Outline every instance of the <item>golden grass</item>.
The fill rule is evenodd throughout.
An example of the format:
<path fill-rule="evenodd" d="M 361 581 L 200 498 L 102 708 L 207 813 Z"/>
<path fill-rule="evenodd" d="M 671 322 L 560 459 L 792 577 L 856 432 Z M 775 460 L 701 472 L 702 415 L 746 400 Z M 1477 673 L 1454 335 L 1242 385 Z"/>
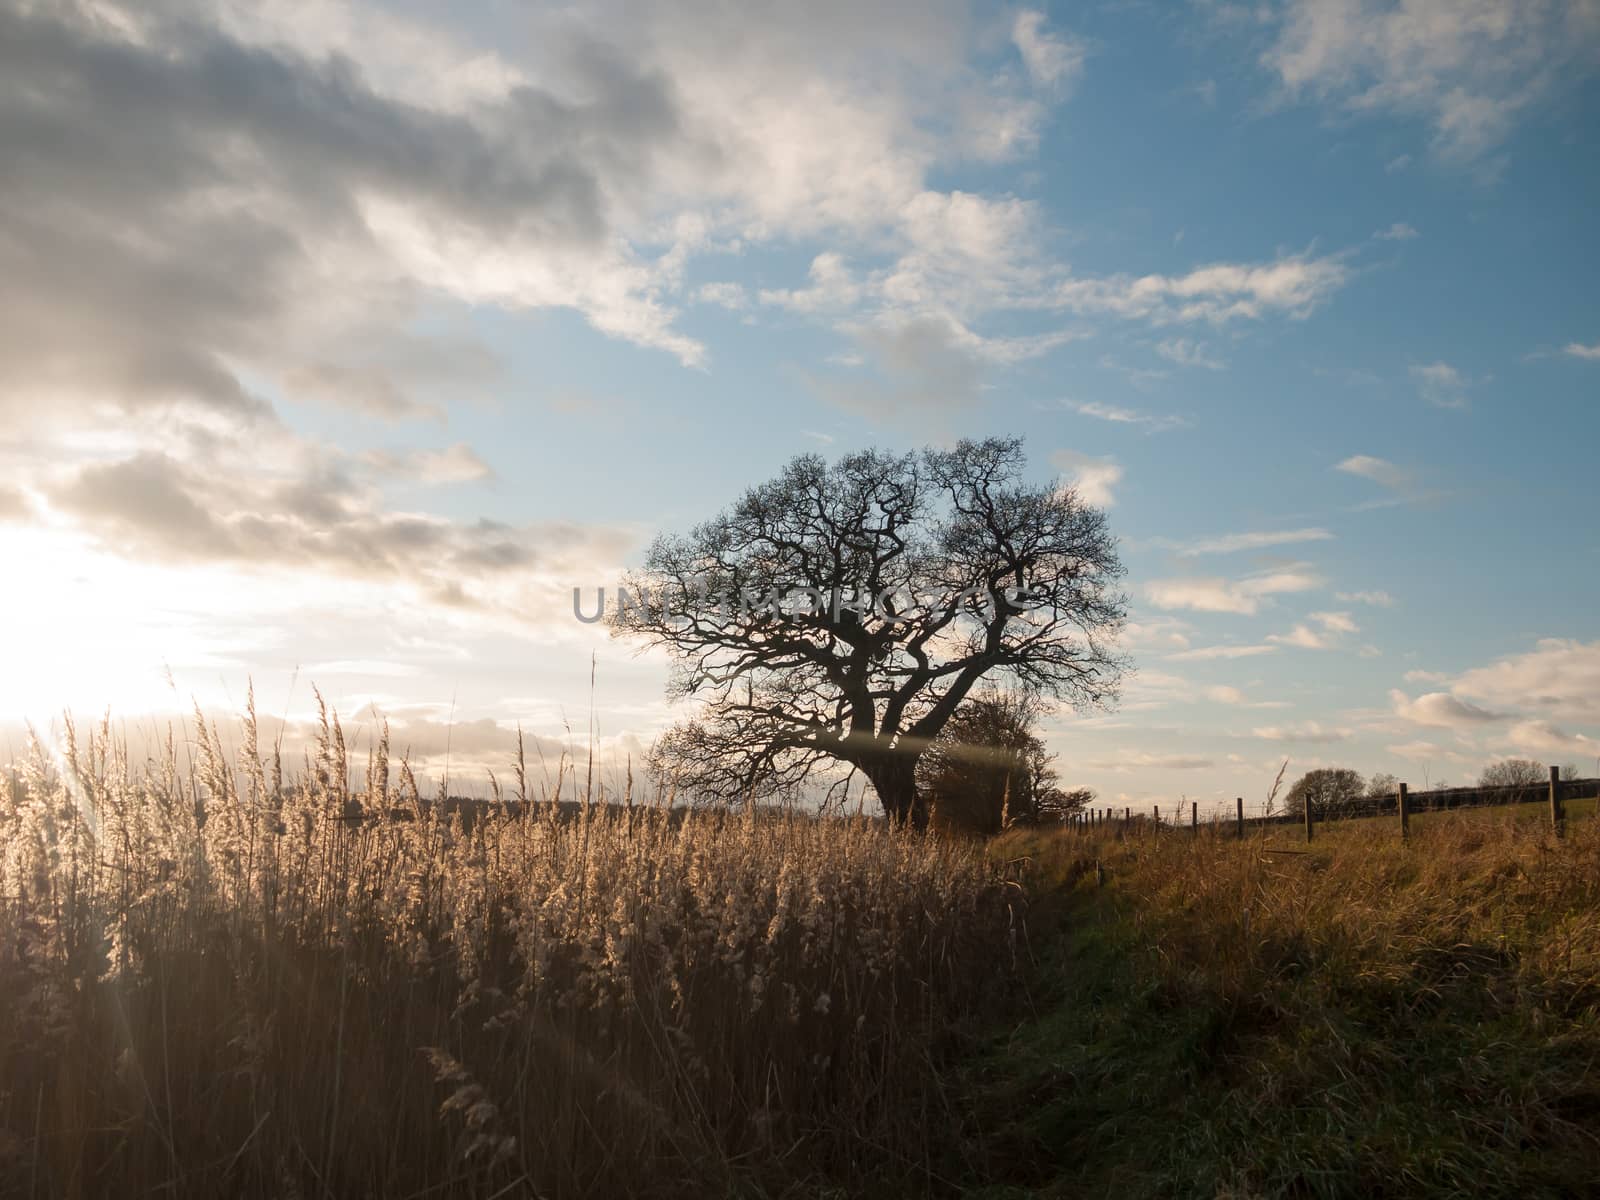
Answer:
<path fill-rule="evenodd" d="M 237 757 L 198 716 L 186 739 L 136 770 L 106 725 L 81 738 L 70 726 L 59 758 L 36 746 L 0 805 L 0 1189 L 18 1195 L 446 1196 L 778 1193 L 800 1189 L 927 1191 L 958 1117 L 937 1071 L 945 1037 L 1010 975 L 1011 891 L 976 850 L 894 831 L 871 819 L 819 821 L 796 813 L 687 813 L 662 803 L 590 805 L 570 794 L 530 795 L 519 761 L 516 807 L 491 804 L 469 823 L 426 802 L 403 762 L 393 783 L 384 742 L 367 761 L 367 788 L 353 792 L 343 730 L 328 719 L 314 759 L 290 781 L 260 748 L 253 711 L 244 716 Z"/>

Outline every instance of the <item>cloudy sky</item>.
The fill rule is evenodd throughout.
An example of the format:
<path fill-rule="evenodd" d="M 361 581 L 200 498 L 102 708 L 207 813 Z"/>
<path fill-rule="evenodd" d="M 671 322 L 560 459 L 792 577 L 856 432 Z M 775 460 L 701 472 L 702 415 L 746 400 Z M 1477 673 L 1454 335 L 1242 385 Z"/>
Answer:
<path fill-rule="evenodd" d="M 467 5 L 173 0 L 0 0 L 0 545 L 7 652 L 0 662 L 0 725 L 12 745 L 25 718 L 45 732 L 63 707 L 136 721 L 189 707 L 236 708 L 252 676 L 264 710 L 303 720 L 313 680 L 347 716 L 381 709 L 418 756 L 500 759 L 516 722 L 555 745 L 597 724 L 608 752 L 625 758 L 670 722 L 663 661 L 635 655 L 572 619 L 571 588 L 611 583 L 658 529 L 684 530 L 799 453 L 909 447 L 994 432 L 1024 434 L 1037 477 L 1064 476 L 1109 510 L 1129 568 L 1135 676 L 1116 712 L 1051 722 L 1065 776 L 1128 804 L 1262 795 L 1283 759 L 1462 782 L 1507 753 L 1595 768 L 1600 749 L 1600 296 L 1599 5 L 1595 0 L 1293 0 L 1278 4 L 1092 2 L 1046 9 L 937 3 Z"/>

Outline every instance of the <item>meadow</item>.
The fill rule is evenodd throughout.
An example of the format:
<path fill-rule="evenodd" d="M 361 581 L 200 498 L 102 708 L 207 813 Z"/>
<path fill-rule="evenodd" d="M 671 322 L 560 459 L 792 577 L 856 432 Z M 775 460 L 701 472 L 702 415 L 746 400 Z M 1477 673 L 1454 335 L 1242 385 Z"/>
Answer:
<path fill-rule="evenodd" d="M 795 811 L 693 811 L 659 795 L 589 803 L 587 772 L 568 761 L 537 786 L 512 745 L 511 783 L 471 817 L 434 803 L 382 739 L 357 763 L 331 717 L 306 762 L 286 772 L 248 713 L 228 743 L 200 718 L 139 764 L 107 727 L 67 730 L 58 754 L 35 747 L 0 802 L 0 1192 L 20 1196 L 1221 1196 L 1584 1195 L 1600 1175 L 1600 824 L 1579 808 L 1558 838 L 1536 808 L 1427 814 L 1404 843 L 1380 820 L 1325 824 L 1309 848 L 1281 832 L 1013 829 L 988 842 L 920 835 L 863 815 L 821 819 Z"/>
<path fill-rule="evenodd" d="M 985 1115 L 990 1195 L 1308 1197 L 1441 1196 L 1571 1197 L 1595 1194 L 1600 1168 L 1600 833 L 1592 801 L 1569 803 L 1565 837 L 1553 835 L 1544 805 L 1419 814 L 1403 842 L 1393 819 L 1328 822 L 1308 847 L 1293 825 L 1236 838 L 1230 825 L 1106 836 L 1015 830 L 997 840 L 990 852 L 1020 866 L 1036 897 L 1029 928 L 1030 1000 L 1025 1013 L 974 1060 L 966 1078 Z"/>

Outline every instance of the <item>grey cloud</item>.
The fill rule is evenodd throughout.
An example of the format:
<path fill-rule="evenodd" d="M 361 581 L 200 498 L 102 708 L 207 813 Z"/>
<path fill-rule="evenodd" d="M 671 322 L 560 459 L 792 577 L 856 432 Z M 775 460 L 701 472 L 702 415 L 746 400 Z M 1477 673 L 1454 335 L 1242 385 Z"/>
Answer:
<path fill-rule="evenodd" d="M 300 566 L 348 576 L 406 580 L 433 587 L 438 595 L 466 599 L 461 584 L 564 563 L 597 546 L 603 554 L 621 552 L 617 533 L 560 521 L 521 527 L 494 521 L 457 522 L 431 516 L 385 512 L 336 465 L 313 462 L 295 479 L 258 493 L 244 483 L 222 484 L 160 452 L 146 452 L 118 462 L 90 465 L 48 493 L 52 507 L 74 516 L 111 548 L 173 562 L 224 561 L 259 566 Z"/>
<path fill-rule="evenodd" d="M 245 45 L 190 17 L 145 15 L 142 45 L 72 5 L 44 8 L 0 4 L 0 151 L 8 166 L 0 197 L 0 400 L 15 418 L 45 420 L 52 415 L 24 396 L 133 413 L 157 405 L 192 406 L 244 421 L 267 418 L 268 405 L 240 382 L 240 365 L 262 368 L 312 394 L 382 416 L 425 415 L 437 406 L 399 389 L 383 363 L 342 363 L 317 350 L 337 326 L 369 332 L 399 325 L 413 302 L 414 285 L 376 247 L 361 206 L 368 197 L 393 198 L 442 225 L 579 253 L 610 246 L 612 208 L 645 190 L 660 145 L 682 139 L 672 89 L 660 75 L 636 70 L 613 52 L 590 46 L 570 58 L 587 100 L 577 104 L 525 86 L 472 116 L 424 109 L 376 94 L 348 60 Z M 418 365 L 400 348 L 397 367 L 410 375 Z"/>
<path fill-rule="evenodd" d="M 128 538 L 165 553 L 226 557 L 238 554 L 237 542 L 229 531 L 185 487 L 186 472 L 180 464 L 166 456 L 152 451 L 118 463 L 88 467 L 51 498 L 55 506 L 81 517 L 114 539 Z"/>

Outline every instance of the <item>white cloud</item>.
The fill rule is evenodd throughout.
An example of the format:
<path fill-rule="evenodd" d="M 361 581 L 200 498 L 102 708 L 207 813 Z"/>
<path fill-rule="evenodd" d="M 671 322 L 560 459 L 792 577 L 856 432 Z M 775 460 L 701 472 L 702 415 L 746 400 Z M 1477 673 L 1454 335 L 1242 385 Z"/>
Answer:
<path fill-rule="evenodd" d="M 1331 540 L 1336 536 L 1328 529 L 1314 527 L 1292 530 L 1247 532 L 1202 539 L 1186 543 L 1154 538 L 1151 544 L 1176 550 L 1180 557 L 1194 557 L 1211 554 L 1222 554 L 1265 549 L 1285 545 Z"/>
<path fill-rule="evenodd" d="M 1113 423 L 1138 426 L 1151 433 L 1164 432 L 1189 426 L 1190 422 L 1186 417 L 1170 414 L 1152 414 L 1098 402 L 1067 402 L 1069 407 L 1080 414 Z"/>
<path fill-rule="evenodd" d="M 1226 369 L 1227 364 L 1208 353 L 1204 343 L 1181 338 L 1164 340 L 1158 343 L 1156 348 L 1159 355 L 1179 365 L 1216 370 Z"/>
<path fill-rule="evenodd" d="M 1416 761 L 1427 761 L 1439 755 L 1441 749 L 1433 743 L 1421 740 L 1417 740 L 1405 743 L 1390 745 L 1386 747 L 1389 752 L 1400 757 Z"/>
<path fill-rule="evenodd" d="M 1545 0 L 1332 0 L 1291 0 L 1263 61 L 1291 96 L 1309 93 L 1352 114 L 1396 113 L 1421 118 L 1432 127 L 1434 149 L 1449 160 L 1468 161 L 1483 155 L 1504 140 L 1521 114 L 1556 84 L 1583 74 L 1600 38 L 1600 16 L 1592 4 L 1549 3 Z"/>
<path fill-rule="evenodd" d="M 1408 224 L 1401 222 L 1396 222 L 1385 229 L 1377 232 L 1373 235 L 1375 240 L 1397 241 L 1414 239 L 1420 236 L 1417 230 Z"/>
<path fill-rule="evenodd" d="M 442 450 L 422 450 L 399 455 L 375 451 L 366 457 L 372 465 L 389 474 L 413 479 L 426 484 L 449 484 L 484 480 L 493 477 L 493 469 L 466 443 L 457 443 Z"/>
<path fill-rule="evenodd" d="M 1051 457 L 1052 465 L 1068 477 L 1082 499 L 1087 503 L 1101 507 L 1109 507 L 1115 504 L 1114 490 L 1124 477 L 1124 469 L 1112 459 L 1092 456 L 1069 450 L 1057 450 Z"/>
<path fill-rule="evenodd" d="M 1266 264 L 1217 263 L 1201 267 L 1181 276 L 1147 275 L 1063 280 L 1054 291 L 1055 304 L 1074 311 L 1146 319 L 1158 324 L 1199 321 L 1221 324 L 1234 319 L 1260 319 L 1272 313 L 1304 318 L 1343 285 L 1350 275 L 1342 254 L 1314 257 L 1308 253 L 1281 257 Z"/>
<path fill-rule="evenodd" d="M 1311 744 L 1332 744 L 1348 740 L 1352 735 L 1348 729 L 1326 727 L 1312 719 L 1295 725 L 1259 727 L 1252 730 L 1253 737 L 1263 740 L 1281 742 L 1297 742 Z"/>
<path fill-rule="evenodd" d="M 859 302 L 863 294 L 863 286 L 851 270 L 843 256 L 835 251 L 826 251 L 814 256 L 808 271 L 809 286 L 798 289 L 763 289 L 760 293 L 761 302 L 805 313 L 848 310 Z"/>
<path fill-rule="evenodd" d="M 1566 355 L 1587 360 L 1600 360 L 1600 343 L 1587 345 L 1574 342 L 1569 344 L 1563 349 Z"/>
<path fill-rule="evenodd" d="M 1083 43 L 1061 34 L 1045 30 L 1045 15 L 1039 11 L 1027 10 L 1018 14 L 1013 24 L 1012 38 L 1032 79 L 1041 86 L 1056 87 L 1071 82 L 1081 73 L 1087 54 Z"/>
<path fill-rule="evenodd" d="M 1189 609 L 1194 611 L 1251 615 L 1259 611 L 1264 601 L 1275 595 L 1313 590 L 1324 585 L 1321 578 L 1303 569 L 1285 569 L 1232 580 L 1218 577 L 1162 579 L 1146 583 L 1146 597 L 1157 607 L 1165 609 Z"/>
<path fill-rule="evenodd" d="M 1189 646 L 1189 624 L 1176 618 L 1157 617 L 1128 622 L 1123 628 L 1121 642 L 1125 647 L 1150 647 L 1169 650 L 1182 650 Z"/>
<path fill-rule="evenodd" d="M 1336 648 L 1339 635 L 1358 633 L 1360 628 L 1346 612 L 1311 612 L 1307 619 L 1320 627 L 1320 631 L 1305 623 L 1297 623 L 1289 633 L 1270 635 L 1267 639 L 1268 643 L 1319 650 Z"/>
<path fill-rule="evenodd" d="M 737 282 L 718 281 L 704 284 L 695 291 L 696 298 L 703 303 L 710 304 L 734 311 L 744 310 L 749 307 L 749 297 L 744 287 Z"/>
<path fill-rule="evenodd" d="M 1174 661 L 1204 661 L 1220 659 L 1227 660 L 1260 656 L 1277 652 L 1277 646 L 1268 644 L 1223 644 L 1189 649 L 1167 656 Z"/>
<path fill-rule="evenodd" d="M 1214 766 L 1214 760 L 1205 757 L 1181 755 L 1159 755 L 1146 752 L 1129 752 L 1118 757 L 1090 762 L 1084 765 L 1092 769 L 1120 773 L 1125 773 L 1142 768 L 1176 770 L 1203 770 Z"/>
<path fill-rule="evenodd" d="M 1469 727 L 1500 720 L 1503 716 L 1445 692 L 1426 693 L 1412 700 L 1403 691 L 1391 690 L 1390 696 L 1391 703 L 1396 714 L 1404 719 L 1420 725 L 1449 728 Z"/>
<path fill-rule="evenodd" d="M 1394 606 L 1395 601 L 1388 592 L 1381 590 L 1366 590 L 1351 592 L 1336 592 L 1336 599 L 1346 603 L 1357 603 L 1375 607 L 1389 608 Z"/>
<path fill-rule="evenodd" d="M 1517 750 L 1526 754 L 1557 757 L 1564 755 L 1580 756 L 1593 760 L 1600 752 L 1600 740 L 1580 733 L 1570 733 L 1546 721 L 1536 720 L 1516 723 L 1507 731 L 1507 738 Z"/>
<path fill-rule="evenodd" d="M 1344 633 L 1353 634 L 1359 631 L 1359 627 L 1347 612 L 1314 612 L 1309 614 L 1309 618 L 1319 623 L 1328 633 Z"/>
<path fill-rule="evenodd" d="M 1448 681 L 1449 676 L 1440 672 L 1416 669 L 1406 671 L 1403 677 L 1406 682 L 1421 683 L 1442 683 Z"/>
<path fill-rule="evenodd" d="M 1333 641 L 1326 633 L 1319 633 L 1304 624 L 1296 624 L 1288 634 L 1275 634 L 1267 636 L 1269 642 L 1306 649 L 1329 649 L 1334 645 Z"/>
<path fill-rule="evenodd" d="M 1547 720 L 1586 724 L 1600 724 L 1600 641 L 1584 643 L 1574 639 L 1543 639 L 1530 652 L 1503 658 L 1492 665 L 1467 671 L 1459 677 L 1453 690 L 1461 696 L 1532 712 Z"/>
<path fill-rule="evenodd" d="M 1410 487 L 1413 477 L 1410 471 L 1382 458 L 1368 455 L 1356 455 L 1344 459 L 1335 466 L 1336 470 L 1369 479 L 1390 490 L 1398 490 Z"/>
<path fill-rule="evenodd" d="M 1411 366 L 1410 372 L 1423 398 L 1436 407 L 1449 408 L 1462 408 L 1468 404 L 1467 390 L 1472 382 L 1456 368 L 1446 362 L 1436 362 L 1431 364 Z"/>

